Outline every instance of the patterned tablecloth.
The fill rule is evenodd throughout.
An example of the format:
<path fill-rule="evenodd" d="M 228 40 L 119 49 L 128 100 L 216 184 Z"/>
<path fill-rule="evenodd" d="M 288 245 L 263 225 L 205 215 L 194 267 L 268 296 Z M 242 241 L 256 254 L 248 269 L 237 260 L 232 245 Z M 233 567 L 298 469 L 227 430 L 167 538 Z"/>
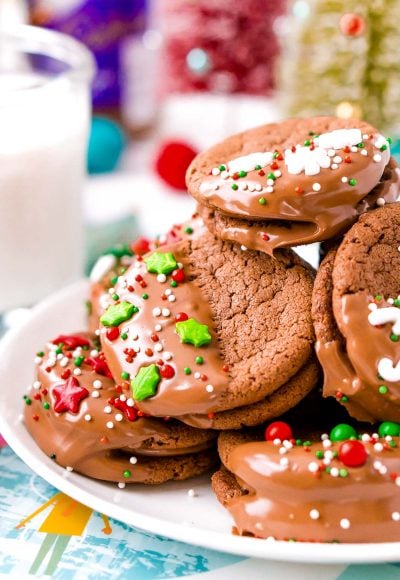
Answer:
<path fill-rule="evenodd" d="M 400 564 L 359 566 L 315 566 L 270 562 L 234 556 L 176 542 L 163 537 L 142 531 L 93 511 L 58 491 L 29 469 L 0 438 L 0 576 L 5 577 L 9 575 L 18 578 L 47 575 L 60 580 L 81 579 L 109 580 L 114 579 L 156 580 L 171 578 L 187 578 L 199 580 L 242 580 L 244 576 L 250 580 L 273 579 L 298 580 L 392 580 L 400 578 Z"/>

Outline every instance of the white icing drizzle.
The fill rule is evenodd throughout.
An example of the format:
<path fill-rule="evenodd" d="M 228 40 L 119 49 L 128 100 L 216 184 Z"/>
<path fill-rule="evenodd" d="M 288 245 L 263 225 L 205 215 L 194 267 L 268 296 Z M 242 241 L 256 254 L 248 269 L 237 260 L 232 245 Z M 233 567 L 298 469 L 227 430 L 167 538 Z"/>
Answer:
<path fill-rule="evenodd" d="M 388 323 L 392 323 L 392 330 L 393 334 L 400 335 L 400 309 L 393 306 L 388 307 L 378 308 L 370 312 L 368 316 L 368 320 L 371 325 L 376 326 L 382 325 Z"/>
<path fill-rule="evenodd" d="M 254 170 L 258 164 L 262 168 L 270 164 L 273 160 L 273 152 L 256 152 L 247 155 L 236 158 L 230 161 L 226 164 L 230 174 L 232 174 L 241 171 L 241 170 L 246 172 Z"/>
<path fill-rule="evenodd" d="M 100 257 L 95 264 L 92 269 L 90 274 L 90 278 L 91 282 L 96 283 L 100 282 L 116 265 L 117 261 L 115 256 L 111 254 L 107 254 Z"/>
<path fill-rule="evenodd" d="M 329 168 L 331 163 L 331 159 L 326 150 L 320 147 L 312 149 L 309 147 L 297 146 L 296 151 L 289 149 L 285 150 L 284 159 L 289 173 L 292 174 L 297 175 L 304 171 L 306 175 L 312 176 L 320 173 L 321 168 Z"/>
<path fill-rule="evenodd" d="M 385 357 L 380 360 L 378 364 L 378 373 L 385 381 L 390 382 L 396 382 L 400 381 L 400 360 L 394 367 L 393 361 L 390 359 Z"/>
<path fill-rule="evenodd" d="M 363 139 L 361 130 L 356 128 L 352 128 L 348 129 L 340 129 L 325 133 L 320 134 L 319 136 L 314 138 L 314 143 L 320 147 L 326 149 L 336 149 L 334 150 L 342 149 L 347 146 L 351 147 L 359 144 Z"/>

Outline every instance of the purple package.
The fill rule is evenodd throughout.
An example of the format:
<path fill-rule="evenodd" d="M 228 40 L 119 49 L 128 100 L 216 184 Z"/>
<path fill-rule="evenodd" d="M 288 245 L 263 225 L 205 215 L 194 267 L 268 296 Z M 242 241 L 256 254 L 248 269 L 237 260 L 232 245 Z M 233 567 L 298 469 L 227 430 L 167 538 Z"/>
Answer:
<path fill-rule="evenodd" d="M 121 73 L 120 46 L 123 39 L 130 35 L 143 32 L 145 28 L 148 5 L 148 0 L 30 0 L 30 11 L 32 23 L 66 33 L 78 39 L 91 49 L 96 59 L 98 70 L 92 86 L 93 102 L 94 108 L 99 110 L 118 109 L 121 103 L 121 86 L 123 82 L 123 77 Z"/>

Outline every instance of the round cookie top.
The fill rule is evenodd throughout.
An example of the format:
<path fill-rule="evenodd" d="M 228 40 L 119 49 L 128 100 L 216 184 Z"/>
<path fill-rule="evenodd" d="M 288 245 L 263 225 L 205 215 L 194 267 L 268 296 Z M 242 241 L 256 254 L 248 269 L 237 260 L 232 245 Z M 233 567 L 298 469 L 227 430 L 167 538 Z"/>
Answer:
<path fill-rule="evenodd" d="M 241 534 L 250 534 L 264 538 L 325 542 L 372 542 L 395 541 L 400 539 L 399 484 L 400 455 L 399 448 L 400 424 L 384 423 L 379 427 L 379 434 L 358 433 L 353 426 L 346 424 L 335 425 L 329 434 L 299 439 L 287 423 L 275 422 L 267 427 L 265 434 L 267 440 L 263 442 L 257 433 L 245 432 L 225 432 L 220 435 L 218 445 L 221 461 L 232 477 L 227 478 L 219 471 L 213 478 L 213 488 L 220 500 L 230 511 Z"/>
<path fill-rule="evenodd" d="M 133 474 L 133 462 L 129 458 L 139 456 L 165 457 L 200 452 L 212 445 L 213 433 L 190 428 L 180 423 L 146 417 L 135 405 L 129 391 L 129 384 L 121 380 L 117 385 L 112 378 L 96 335 L 82 332 L 72 335 L 60 335 L 47 344 L 44 350 L 36 354 L 36 377 L 25 399 L 25 422 L 29 431 L 41 449 L 63 467 L 85 473 L 89 471 L 90 475 L 99 479 L 119 481 L 141 481 L 137 468 Z M 113 452 L 125 452 L 125 459 L 112 459 Z"/>
<path fill-rule="evenodd" d="M 292 251 L 282 251 L 274 259 L 264 254 L 242 251 L 238 246 L 217 240 L 207 232 L 198 238 L 162 248 L 136 261 L 113 289 L 114 304 L 102 316 L 101 341 L 114 378 L 129 377 L 134 398 L 139 408 L 154 416 L 198 414 L 204 415 L 260 401 L 289 380 L 310 358 L 313 335 L 310 311 L 313 273 Z"/>
<path fill-rule="evenodd" d="M 200 203 L 227 215 L 260 221 L 273 219 L 310 222 L 326 232 L 325 239 L 332 237 L 330 230 L 336 231 L 337 224 L 357 215 L 357 205 L 379 182 L 390 159 L 389 141 L 379 134 L 375 128 L 363 121 L 338 119 L 334 117 L 316 117 L 307 119 L 289 119 L 281 122 L 260 127 L 235 135 L 197 156 L 188 169 L 187 182 L 189 191 Z"/>

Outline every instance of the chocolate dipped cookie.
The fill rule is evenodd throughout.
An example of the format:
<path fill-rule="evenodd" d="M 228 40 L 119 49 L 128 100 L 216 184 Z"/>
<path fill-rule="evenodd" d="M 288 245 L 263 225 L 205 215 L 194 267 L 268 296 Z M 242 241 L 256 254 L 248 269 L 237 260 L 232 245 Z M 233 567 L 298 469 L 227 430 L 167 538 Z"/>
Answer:
<path fill-rule="evenodd" d="M 218 499 L 232 516 L 237 533 L 272 540 L 357 543 L 362 542 L 391 542 L 400 540 L 400 479 L 398 475 L 400 468 L 400 424 L 383 423 L 376 434 L 367 433 L 349 424 L 338 424 L 328 433 L 307 432 L 303 427 L 299 434 L 286 422 L 279 421 L 269 425 L 264 434 L 260 431 L 224 432 L 219 435 L 218 447 L 223 467 L 212 476 L 212 487 Z"/>
<path fill-rule="evenodd" d="M 130 393 L 129 384 L 122 378 L 116 383 L 112 378 L 96 336 L 83 332 L 75 335 L 62 335 L 52 340 L 36 358 L 36 377 L 29 392 L 25 397 L 25 424 L 41 450 L 69 472 L 73 470 L 93 478 L 118 483 L 121 488 L 127 483 L 159 484 L 169 480 L 182 480 L 206 472 L 217 461 L 214 448 L 215 434 L 211 431 L 195 429 L 173 420 L 157 419 L 147 416 L 136 407 Z"/>
<path fill-rule="evenodd" d="M 313 349 L 313 331 L 310 312 L 313 271 L 291 250 L 279 251 L 274 259 L 263 253 L 241 250 L 238 245 L 216 239 L 207 231 L 198 238 L 163 247 L 137 260 L 118 281 L 115 287 L 114 302 L 101 317 L 101 341 L 111 372 L 117 381 L 122 374 L 130 381 L 133 399 L 141 410 L 154 416 L 171 416 L 185 420 L 185 416 L 197 415 L 209 420 L 214 414 L 263 401 L 289 382 L 310 360 Z M 311 389 L 313 379 L 297 382 L 295 403 Z M 283 412 L 284 402 L 292 407 L 290 396 L 282 400 L 279 412 Z"/>
<path fill-rule="evenodd" d="M 390 142 L 373 127 L 363 121 L 323 117 L 292 119 L 259 127 L 233 136 L 197 156 L 189 167 L 187 174 L 187 185 L 190 193 L 198 201 L 200 214 L 209 230 L 221 239 L 234 241 L 246 247 L 271 254 L 275 249 L 337 238 L 344 234 L 360 215 L 375 207 L 397 200 L 400 189 L 399 171 L 396 163 L 390 156 Z"/>
<path fill-rule="evenodd" d="M 316 278 L 313 294 L 313 317 L 317 341 L 316 351 L 324 372 L 324 396 L 335 396 L 346 408 L 351 415 L 360 420 L 372 422 L 379 420 L 400 421 L 400 284 L 400 204 L 391 204 L 363 215 L 346 235 L 338 248 L 331 249 L 322 263 Z"/>

